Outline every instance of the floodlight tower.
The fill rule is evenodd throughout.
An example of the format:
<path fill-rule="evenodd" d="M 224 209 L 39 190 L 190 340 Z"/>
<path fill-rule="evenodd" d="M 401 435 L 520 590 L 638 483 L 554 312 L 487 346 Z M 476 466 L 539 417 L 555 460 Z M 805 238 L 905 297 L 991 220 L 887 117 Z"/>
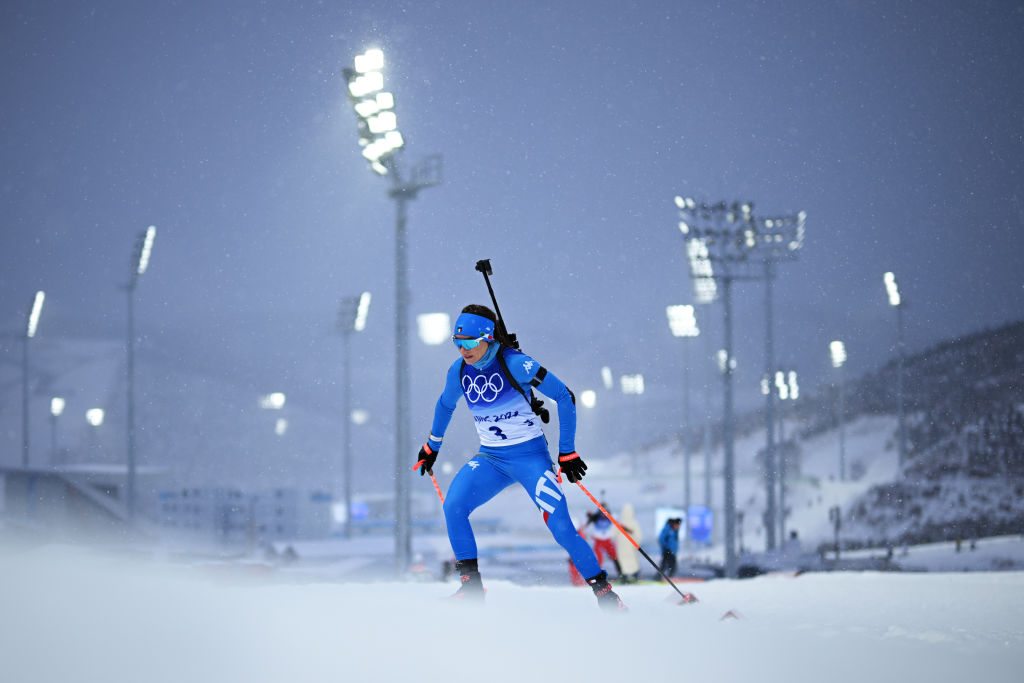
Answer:
<path fill-rule="evenodd" d="M 756 235 L 757 225 L 752 215 L 753 205 L 748 202 L 740 202 L 708 204 L 677 196 L 675 201 L 679 214 L 678 226 L 685 239 L 692 277 L 700 300 L 707 298 L 715 285 L 721 284 L 721 299 L 724 307 L 723 416 L 725 547 L 725 569 L 727 577 L 737 576 L 735 488 L 733 378 L 735 366 L 733 355 L 732 285 L 735 280 L 757 279 L 744 274 L 755 261 L 750 258 L 757 242 Z"/>
<path fill-rule="evenodd" d="M 691 281 L 693 288 L 694 300 L 697 305 L 708 306 L 718 298 L 718 293 L 710 263 L 702 253 L 707 249 L 698 245 L 691 246 L 687 243 L 687 254 L 691 272 Z M 705 405 L 704 447 L 705 451 L 704 466 L 704 491 L 703 504 L 710 510 L 712 506 L 712 434 L 713 422 L 711 414 Z M 706 334 L 701 350 L 704 354 L 702 366 L 707 371 L 706 361 L 712 359 L 710 341 Z M 690 204 L 692 200 L 676 197 L 677 208 L 681 209 Z M 689 225 L 681 220 L 678 225 L 685 239 L 689 233 Z"/>
<path fill-rule="evenodd" d="M 25 333 L 23 337 L 22 372 L 22 466 L 27 469 L 30 461 L 30 430 L 29 351 L 29 341 L 36 335 L 38 324 L 46 294 L 41 290 L 35 293 L 26 321 Z"/>
<path fill-rule="evenodd" d="M 829 347 L 832 366 L 837 369 L 839 375 L 838 390 L 838 418 L 839 440 L 839 481 L 845 481 L 845 440 L 844 407 L 844 394 L 843 367 L 847 358 L 844 342 L 836 340 L 831 342 Z"/>
<path fill-rule="evenodd" d="M 135 403 L 134 399 L 135 379 L 134 357 L 135 351 L 134 312 L 135 292 L 139 278 L 147 269 L 151 254 L 156 232 L 155 226 L 150 226 L 144 231 L 139 233 L 135 244 L 129 281 L 124 287 L 127 294 L 128 305 L 126 350 L 127 358 L 126 368 L 127 406 L 126 419 L 127 461 L 126 508 L 129 521 L 133 521 L 135 516 L 136 498 L 136 452 L 134 414 Z"/>
<path fill-rule="evenodd" d="M 691 459 L 690 380 L 690 362 L 689 343 L 685 341 L 684 346 L 683 407 L 683 430 L 682 434 L 684 465 L 684 508 L 688 514 L 692 502 L 691 495 Z M 692 305 L 671 305 L 666 308 L 669 325 L 674 337 L 687 339 L 699 337 L 700 332 Z M 689 534 L 685 540 L 689 544 Z"/>
<path fill-rule="evenodd" d="M 796 214 L 756 219 L 758 229 L 755 250 L 764 266 L 766 327 L 765 344 L 765 375 L 770 378 L 775 366 L 774 350 L 773 293 L 776 264 L 794 260 L 803 243 L 806 213 L 801 211 Z M 774 432 L 775 418 L 775 391 L 765 392 L 766 401 L 765 414 L 766 436 L 765 466 L 766 506 L 766 550 L 772 550 L 776 547 L 775 530 L 776 509 L 774 491 L 777 476 Z"/>
<path fill-rule="evenodd" d="M 411 558 L 411 514 L 409 493 L 411 470 L 406 465 L 408 452 L 412 452 L 408 426 L 409 386 L 408 292 L 406 242 L 407 203 L 416 198 L 420 190 L 441 184 L 441 156 L 429 156 L 413 168 L 410 178 L 403 178 L 397 155 L 404 147 L 404 139 L 398 129 L 393 94 L 384 90 L 383 72 L 384 56 L 380 49 L 371 49 L 355 57 L 354 68 L 344 68 L 348 98 L 357 116 L 360 147 L 373 172 L 391 179 L 389 195 L 396 203 L 395 282 L 396 293 L 395 320 L 395 375 L 396 379 L 395 416 L 395 466 L 396 568 L 400 574 L 408 568 Z"/>
<path fill-rule="evenodd" d="M 906 459 L 906 433 L 904 399 L 903 378 L 905 353 L 903 315 L 903 309 L 904 303 L 900 295 L 894 273 L 886 272 L 883 277 L 887 292 L 889 304 L 896 309 L 897 317 L 897 391 L 898 413 L 898 460 L 900 468 L 904 466 Z"/>
<path fill-rule="evenodd" d="M 362 332 L 365 328 L 372 295 L 367 290 L 358 297 L 342 297 L 340 305 L 337 325 L 343 339 L 343 407 L 342 411 L 344 428 L 342 465 L 343 495 L 345 510 L 343 533 L 346 539 L 351 538 L 352 484 L 352 436 L 351 391 L 352 385 L 350 367 L 350 337 L 353 332 Z"/>

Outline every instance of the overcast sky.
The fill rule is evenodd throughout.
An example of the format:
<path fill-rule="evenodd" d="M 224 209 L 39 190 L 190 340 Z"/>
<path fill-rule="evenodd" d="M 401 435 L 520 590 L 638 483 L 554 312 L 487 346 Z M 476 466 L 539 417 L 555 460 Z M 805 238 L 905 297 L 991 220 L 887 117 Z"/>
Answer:
<path fill-rule="evenodd" d="M 17 343 L 35 289 L 48 292 L 37 340 L 124 336 L 124 293 L 135 236 L 151 224 L 159 228 L 150 266 L 136 292 L 141 352 L 334 407 L 341 343 L 334 328 L 339 297 L 370 290 L 375 294 L 367 331 L 353 340 L 357 380 L 384 398 L 392 393 L 395 205 L 360 155 L 341 71 L 368 47 L 381 47 L 407 147 L 401 162 L 406 169 L 430 153 L 444 155 L 444 182 L 409 204 L 409 271 L 413 314 L 488 301 L 475 261 L 491 258 L 500 307 L 525 348 L 578 391 L 599 386 L 599 368 L 645 373 L 654 400 L 674 400 L 683 364 L 681 343 L 669 334 L 663 307 L 694 300 L 673 197 L 752 201 L 759 216 L 807 211 L 807 238 L 798 261 L 781 266 L 775 295 L 778 364 L 798 369 L 808 390 L 829 379 L 828 341 L 845 340 L 851 374 L 873 369 L 892 356 L 896 324 L 881 277 L 894 270 L 906 302 L 906 334 L 910 351 L 1024 317 L 1024 75 L 1024 2 L 1001 1 L 633 2 L 62 2 L 3 2 L 0 12 L 0 329 L 5 335 L 3 364 L 21 362 Z M 756 405 L 765 325 L 761 284 L 736 286 L 737 402 Z M 454 349 L 425 349 L 415 341 L 413 433 L 419 440 Z M 706 372 L 711 349 L 721 346 L 721 304 L 697 311 L 709 344 L 693 346 L 694 372 Z"/>

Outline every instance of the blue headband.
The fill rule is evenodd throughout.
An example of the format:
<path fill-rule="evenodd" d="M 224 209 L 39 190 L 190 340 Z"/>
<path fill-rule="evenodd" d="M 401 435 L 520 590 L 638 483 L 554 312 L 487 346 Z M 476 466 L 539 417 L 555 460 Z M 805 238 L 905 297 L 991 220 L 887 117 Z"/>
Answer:
<path fill-rule="evenodd" d="M 494 333 L 495 323 L 487 318 L 478 315 L 467 313 L 461 313 L 456 321 L 453 335 L 464 335 L 476 339 L 483 338 L 486 342 L 494 341 Z"/>

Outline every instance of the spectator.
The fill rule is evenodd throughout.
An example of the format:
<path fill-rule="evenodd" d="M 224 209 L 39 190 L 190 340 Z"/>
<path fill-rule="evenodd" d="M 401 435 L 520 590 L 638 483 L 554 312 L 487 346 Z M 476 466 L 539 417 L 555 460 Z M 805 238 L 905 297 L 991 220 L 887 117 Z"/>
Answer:
<path fill-rule="evenodd" d="M 681 523 L 681 518 L 670 518 L 666 522 L 659 535 L 659 544 L 662 555 L 660 569 L 664 576 L 671 578 L 673 577 L 676 569 L 676 554 L 678 551 L 678 542 L 679 530 Z"/>
<path fill-rule="evenodd" d="M 796 530 L 790 530 L 789 537 L 784 543 L 783 550 L 786 554 L 795 555 L 799 555 L 802 551 L 802 545 L 800 541 Z"/>
<path fill-rule="evenodd" d="M 620 577 L 622 573 L 618 560 L 615 543 L 612 538 L 613 526 L 611 522 L 601 510 L 588 513 L 587 526 L 593 526 L 592 536 L 594 540 L 593 549 L 599 565 L 603 565 L 605 555 L 614 563 L 617 573 Z M 607 504 L 602 501 L 601 505 L 607 509 Z"/>
<path fill-rule="evenodd" d="M 627 583 L 637 582 L 639 573 L 639 555 L 636 547 L 628 538 L 616 529 L 613 536 L 618 557 L 618 565 L 620 573 L 620 581 Z M 641 529 L 636 519 L 634 507 L 630 502 L 623 505 L 618 522 L 631 537 L 639 545 L 643 538 Z"/>

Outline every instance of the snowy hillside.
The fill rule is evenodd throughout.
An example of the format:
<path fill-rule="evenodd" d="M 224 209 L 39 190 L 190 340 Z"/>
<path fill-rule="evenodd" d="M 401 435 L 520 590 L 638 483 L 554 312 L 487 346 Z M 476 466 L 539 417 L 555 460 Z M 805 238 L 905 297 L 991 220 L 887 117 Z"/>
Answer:
<path fill-rule="evenodd" d="M 1024 323 L 1017 323 L 940 345 L 907 361 L 908 426 L 908 460 L 900 476 L 887 483 L 879 483 L 846 507 L 848 539 L 866 544 L 914 543 L 1022 532 L 1024 524 Z M 893 396 L 879 389 L 894 370 L 892 363 L 878 373 L 863 378 L 856 386 L 856 394 L 863 397 Z M 886 401 L 876 405 L 866 400 L 862 405 L 865 413 L 892 408 Z"/>

